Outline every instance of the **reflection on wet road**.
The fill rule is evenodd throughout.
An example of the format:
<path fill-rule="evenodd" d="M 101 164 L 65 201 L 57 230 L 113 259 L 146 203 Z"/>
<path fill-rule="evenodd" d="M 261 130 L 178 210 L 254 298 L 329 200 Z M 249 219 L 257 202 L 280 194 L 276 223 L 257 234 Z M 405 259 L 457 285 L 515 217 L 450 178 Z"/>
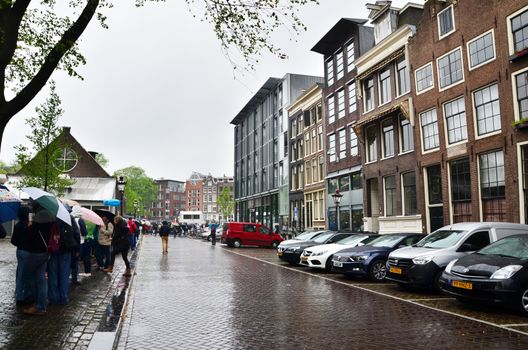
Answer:
<path fill-rule="evenodd" d="M 429 349 L 470 348 L 524 349 L 528 347 L 528 336 L 438 311 L 382 295 L 384 289 L 394 287 L 389 284 L 375 284 L 363 282 L 363 288 L 381 289 L 375 292 L 350 287 L 343 278 L 328 274 L 308 274 L 280 266 L 272 250 L 250 249 L 229 250 L 220 245 L 215 247 L 199 241 L 183 238 L 170 239 L 168 256 L 162 256 L 159 237 L 144 237 L 143 246 L 138 262 L 137 274 L 133 287 L 133 306 L 130 312 L 129 324 L 121 342 L 128 349 L 165 348 L 176 349 L 267 349 L 288 348 L 311 349 L 389 348 L 394 349 L 425 348 Z M 426 299 L 430 302 L 442 297 L 430 295 Z"/>

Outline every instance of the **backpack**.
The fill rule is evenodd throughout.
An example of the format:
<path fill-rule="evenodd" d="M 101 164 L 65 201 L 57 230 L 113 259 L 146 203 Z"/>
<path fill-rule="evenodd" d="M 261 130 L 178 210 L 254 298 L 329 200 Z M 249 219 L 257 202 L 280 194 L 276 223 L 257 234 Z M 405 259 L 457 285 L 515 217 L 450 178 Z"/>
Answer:
<path fill-rule="evenodd" d="M 74 236 L 74 230 L 72 226 L 65 224 L 60 224 L 59 227 L 60 242 L 60 246 L 61 250 L 69 251 L 73 250 L 78 247 L 78 244 Z"/>
<path fill-rule="evenodd" d="M 47 250 L 49 255 L 55 254 L 59 252 L 60 246 L 60 234 L 56 223 L 53 223 L 50 229 L 50 234 L 49 239 L 47 243 Z"/>

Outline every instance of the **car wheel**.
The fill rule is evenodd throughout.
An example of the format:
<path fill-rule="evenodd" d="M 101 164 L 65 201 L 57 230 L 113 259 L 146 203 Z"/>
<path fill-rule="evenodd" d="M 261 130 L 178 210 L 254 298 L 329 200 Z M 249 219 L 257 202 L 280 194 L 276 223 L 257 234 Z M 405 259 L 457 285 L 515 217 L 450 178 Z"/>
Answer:
<path fill-rule="evenodd" d="M 520 296 L 520 302 L 519 309 L 520 313 L 524 316 L 528 316 L 528 288 L 525 288 L 521 295 Z"/>
<path fill-rule="evenodd" d="M 433 281 L 433 290 L 438 293 L 442 293 L 440 286 L 440 279 L 444 270 L 443 269 L 436 273 L 436 274 Z"/>
<path fill-rule="evenodd" d="M 207 237 L 207 241 L 211 241 L 212 239 L 210 235 L 208 236 Z"/>
<path fill-rule="evenodd" d="M 273 241 L 271 247 L 271 248 L 276 249 L 278 247 L 279 243 L 277 241 Z"/>
<path fill-rule="evenodd" d="M 378 282 L 383 280 L 385 278 L 386 274 L 386 265 L 385 261 L 381 260 L 377 260 L 372 263 L 370 268 L 369 275 L 371 279 Z"/>
<path fill-rule="evenodd" d="M 328 257 L 326 262 L 325 265 L 325 269 L 327 272 L 331 272 L 332 265 L 333 255 L 332 255 Z"/>
<path fill-rule="evenodd" d="M 241 241 L 237 239 L 238 240 L 234 240 L 233 242 L 233 246 L 236 248 L 240 248 L 241 246 Z"/>

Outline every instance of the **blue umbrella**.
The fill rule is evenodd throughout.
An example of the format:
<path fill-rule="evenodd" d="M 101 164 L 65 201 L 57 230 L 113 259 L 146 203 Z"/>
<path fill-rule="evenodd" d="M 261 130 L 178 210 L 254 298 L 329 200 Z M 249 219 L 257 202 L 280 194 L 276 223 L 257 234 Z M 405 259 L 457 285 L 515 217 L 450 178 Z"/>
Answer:
<path fill-rule="evenodd" d="M 16 219 L 17 217 L 21 202 L 19 198 L 7 189 L 7 187 L 0 185 L 0 223 L 5 222 Z"/>
<path fill-rule="evenodd" d="M 121 201 L 117 199 L 108 199 L 103 201 L 103 205 L 108 206 L 119 206 L 121 203 Z"/>

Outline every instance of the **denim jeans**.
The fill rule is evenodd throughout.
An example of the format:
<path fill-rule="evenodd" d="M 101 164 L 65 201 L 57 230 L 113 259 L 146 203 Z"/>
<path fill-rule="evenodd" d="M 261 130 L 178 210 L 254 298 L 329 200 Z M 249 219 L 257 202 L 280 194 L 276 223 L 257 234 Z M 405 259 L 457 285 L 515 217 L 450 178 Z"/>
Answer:
<path fill-rule="evenodd" d="M 136 238 L 135 234 L 131 233 L 128 237 L 131 250 L 135 250 L 136 242 Z"/>
<path fill-rule="evenodd" d="M 101 260 L 100 264 L 98 261 L 99 266 L 106 268 L 108 268 L 110 264 L 110 258 L 111 260 L 110 251 L 110 245 L 99 245 L 99 251 L 101 259 Z"/>
<path fill-rule="evenodd" d="M 48 265 L 48 291 L 50 303 L 55 305 L 60 304 L 65 306 L 68 302 L 68 297 L 69 279 L 71 264 L 71 252 L 60 252 L 51 256 Z"/>
<path fill-rule="evenodd" d="M 27 301 L 31 299 L 35 300 L 34 290 L 30 290 L 28 283 L 24 276 L 28 259 L 29 259 L 31 253 L 21 249 L 17 249 L 16 253 L 17 259 L 16 284 L 16 301 Z"/>
<path fill-rule="evenodd" d="M 79 258 L 80 252 L 72 252 L 71 255 L 71 265 L 70 263 L 71 271 L 71 279 L 72 283 L 76 284 L 78 282 L 79 262 Z"/>
<path fill-rule="evenodd" d="M 48 286 L 45 275 L 48 259 L 48 253 L 29 253 L 28 257 L 25 261 L 24 272 L 24 280 L 26 280 L 30 290 L 34 291 L 34 295 L 36 296 L 36 306 L 39 311 L 46 311 L 48 298 Z"/>
<path fill-rule="evenodd" d="M 86 239 L 82 245 L 81 246 L 81 258 L 83 262 L 84 266 L 84 272 L 87 273 L 91 273 L 91 252 L 93 245 L 94 241 L 91 239 Z"/>
<path fill-rule="evenodd" d="M 96 241 L 93 242 L 95 255 L 98 266 L 99 267 L 104 267 L 103 254 L 103 249 L 101 245 Z"/>

